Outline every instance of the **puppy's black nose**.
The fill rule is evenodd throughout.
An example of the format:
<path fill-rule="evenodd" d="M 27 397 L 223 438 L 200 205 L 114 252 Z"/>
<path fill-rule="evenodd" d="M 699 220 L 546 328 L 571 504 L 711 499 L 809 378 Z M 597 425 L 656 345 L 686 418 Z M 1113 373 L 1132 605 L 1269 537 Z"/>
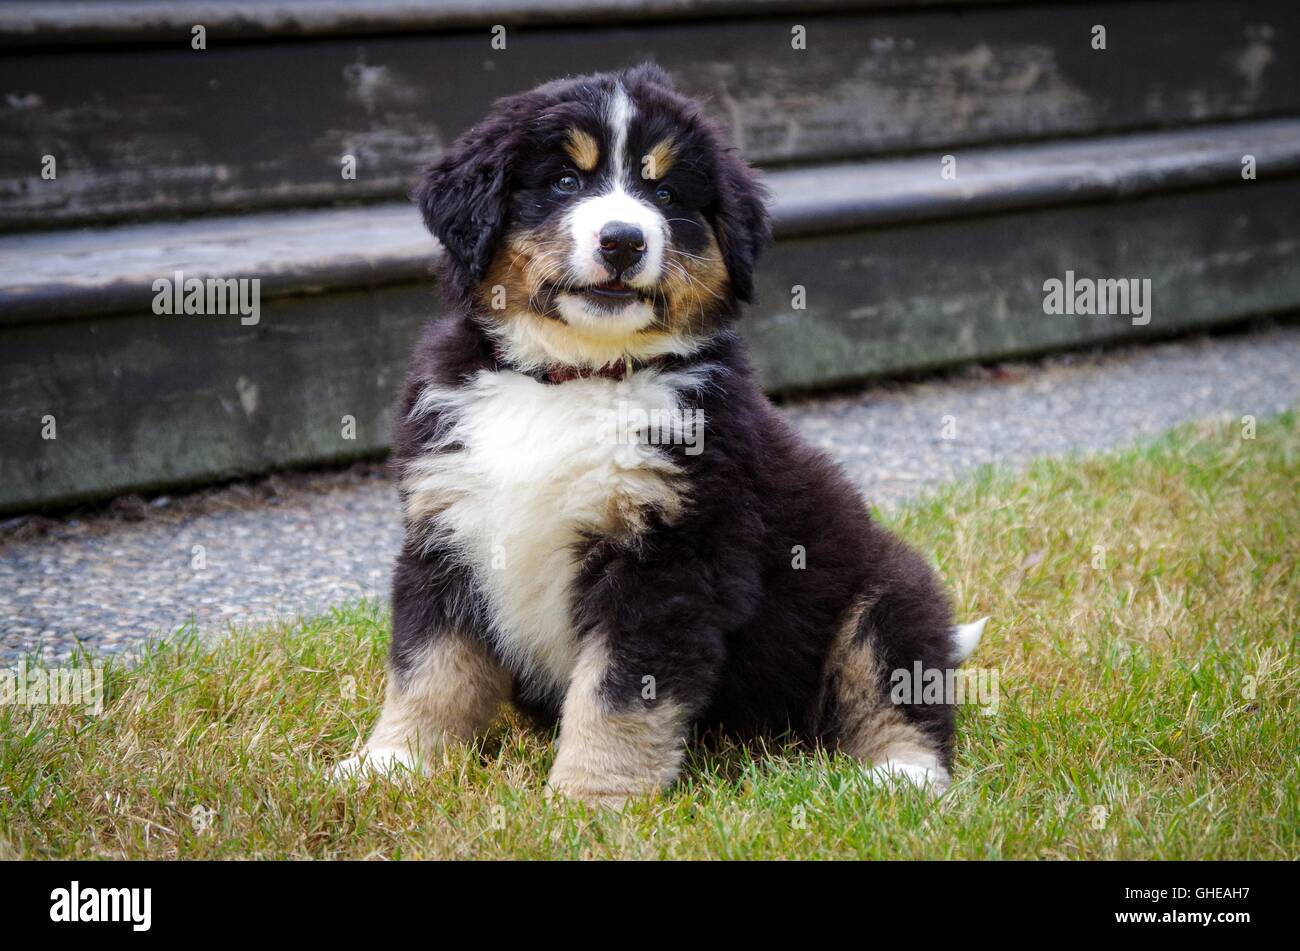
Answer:
<path fill-rule="evenodd" d="M 614 221 L 605 224 L 599 234 L 599 253 L 617 277 L 635 265 L 643 257 L 646 246 L 643 232 L 639 226 L 628 222 Z"/>

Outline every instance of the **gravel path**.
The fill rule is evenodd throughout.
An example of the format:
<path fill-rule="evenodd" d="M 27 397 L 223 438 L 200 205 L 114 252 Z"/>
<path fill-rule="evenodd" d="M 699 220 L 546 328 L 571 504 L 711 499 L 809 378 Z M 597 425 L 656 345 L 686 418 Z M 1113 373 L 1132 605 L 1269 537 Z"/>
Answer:
<path fill-rule="evenodd" d="M 338 473 L 278 477 L 184 497 L 120 503 L 106 513 L 54 521 L 18 518 L 5 524 L 0 547 L 0 658 L 38 650 L 49 660 L 64 659 L 79 637 L 110 653 L 190 624 L 205 632 L 311 614 L 362 596 L 385 597 L 390 564 L 401 537 L 395 494 L 377 466 L 360 466 Z M 795 402 L 786 409 L 802 432 L 841 459 L 872 500 L 888 507 L 985 463 L 1022 464 L 1033 457 L 1110 448 L 1149 438 L 1181 422 L 1224 414 L 1263 418 L 1300 405 L 1300 327 L 1292 324 L 1244 333 L 967 371 L 923 382 L 872 387 L 850 394 Z M 942 437 L 947 416 L 956 438 Z"/>

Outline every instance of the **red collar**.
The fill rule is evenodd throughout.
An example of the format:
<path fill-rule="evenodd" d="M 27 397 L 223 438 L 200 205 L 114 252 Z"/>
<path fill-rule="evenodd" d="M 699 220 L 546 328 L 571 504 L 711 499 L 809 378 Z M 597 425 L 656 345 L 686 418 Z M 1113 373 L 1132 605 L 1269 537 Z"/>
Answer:
<path fill-rule="evenodd" d="M 626 379 L 635 369 L 631 357 L 621 360 L 613 361 L 595 369 L 585 369 L 570 365 L 557 364 L 547 367 L 544 373 L 545 383 L 558 384 L 577 379 L 599 377 L 619 381 Z"/>
<path fill-rule="evenodd" d="M 553 364 L 536 374 L 531 374 L 541 382 L 549 384 L 561 384 L 575 379 L 600 378 L 622 381 L 637 369 L 654 366 L 661 362 L 662 358 L 654 358 L 648 361 L 635 360 L 628 355 L 622 359 L 613 361 L 595 369 L 583 368 L 566 364 Z M 499 349 L 495 349 L 495 356 L 497 363 L 505 368 L 509 366 Z"/>

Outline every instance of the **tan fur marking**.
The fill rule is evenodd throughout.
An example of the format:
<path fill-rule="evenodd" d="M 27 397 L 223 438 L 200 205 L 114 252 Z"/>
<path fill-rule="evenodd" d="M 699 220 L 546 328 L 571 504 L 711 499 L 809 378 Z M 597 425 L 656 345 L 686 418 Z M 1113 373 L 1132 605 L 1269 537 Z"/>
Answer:
<path fill-rule="evenodd" d="M 568 139 L 564 146 L 566 153 L 570 156 L 581 171 L 590 172 L 596 168 L 599 162 L 600 155 L 598 143 L 591 135 L 584 131 L 573 127 L 569 132 Z"/>
<path fill-rule="evenodd" d="M 560 235 L 517 230 L 510 233 L 504 247 L 496 255 L 491 263 L 487 276 L 478 289 L 480 302 L 489 312 L 503 320 L 508 315 L 526 310 L 530 312 L 543 305 L 540 296 L 548 278 L 555 277 L 564 257 L 568 253 L 567 244 Z M 498 300 L 497 287 L 504 289 L 504 300 Z"/>
<path fill-rule="evenodd" d="M 510 678 L 483 646 L 464 637 L 449 634 L 438 637 L 427 646 L 417 662 L 400 676 L 390 669 L 385 703 L 380 718 L 366 744 L 366 750 L 399 749 L 427 758 L 454 740 L 470 740 L 490 724 L 500 704 L 508 697 Z"/>
<path fill-rule="evenodd" d="M 650 179 L 659 179 L 665 176 L 672 168 L 676 157 L 676 145 L 672 139 L 665 139 L 656 144 L 646 156 L 642 166 L 642 177 Z"/>
<path fill-rule="evenodd" d="M 839 631 L 828 665 L 828 674 L 833 684 L 838 723 L 834 725 L 842 751 L 867 764 L 879 765 L 891 760 L 913 764 L 933 762 L 935 770 L 942 771 L 940 754 L 931 740 L 916 726 L 907 720 L 904 714 L 881 689 L 878 662 L 869 640 L 858 642 L 857 635 L 863 614 L 871 605 L 860 599 L 849 611 Z"/>
<path fill-rule="evenodd" d="M 683 759 L 687 717 L 683 707 L 664 698 L 642 702 L 638 696 L 628 710 L 610 710 L 600 695 L 600 687 L 609 665 L 605 640 L 594 636 L 584 645 L 563 706 L 557 754 L 547 784 L 556 792 L 592 805 L 620 809 L 629 797 L 656 793 L 675 782 Z"/>
<path fill-rule="evenodd" d="M 668 302 L 667 315 L 668 330 L 678 334 L 703 333 L 707 328 L 709 315 L 717 305 L 725 300 L 729 279 L 716 238 L 710 231 L 706 248 L 689 255 L 668 245 L 665 249 L 664 271 L 661 283 L 662 292 Z"/>

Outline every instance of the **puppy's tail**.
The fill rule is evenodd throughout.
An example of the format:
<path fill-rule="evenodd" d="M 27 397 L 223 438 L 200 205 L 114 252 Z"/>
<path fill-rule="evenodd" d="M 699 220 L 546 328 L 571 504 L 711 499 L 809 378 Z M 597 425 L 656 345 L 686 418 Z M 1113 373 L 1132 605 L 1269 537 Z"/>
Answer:
<path fill-rule="evenodd" d="M 958 665 L 965 661 L 974 651 L 977 647 L 989 617 L 987 616 L 976 621 L 965 624 L 955 625 L 952 631 L 953 637 L 953 665 Z"/>

